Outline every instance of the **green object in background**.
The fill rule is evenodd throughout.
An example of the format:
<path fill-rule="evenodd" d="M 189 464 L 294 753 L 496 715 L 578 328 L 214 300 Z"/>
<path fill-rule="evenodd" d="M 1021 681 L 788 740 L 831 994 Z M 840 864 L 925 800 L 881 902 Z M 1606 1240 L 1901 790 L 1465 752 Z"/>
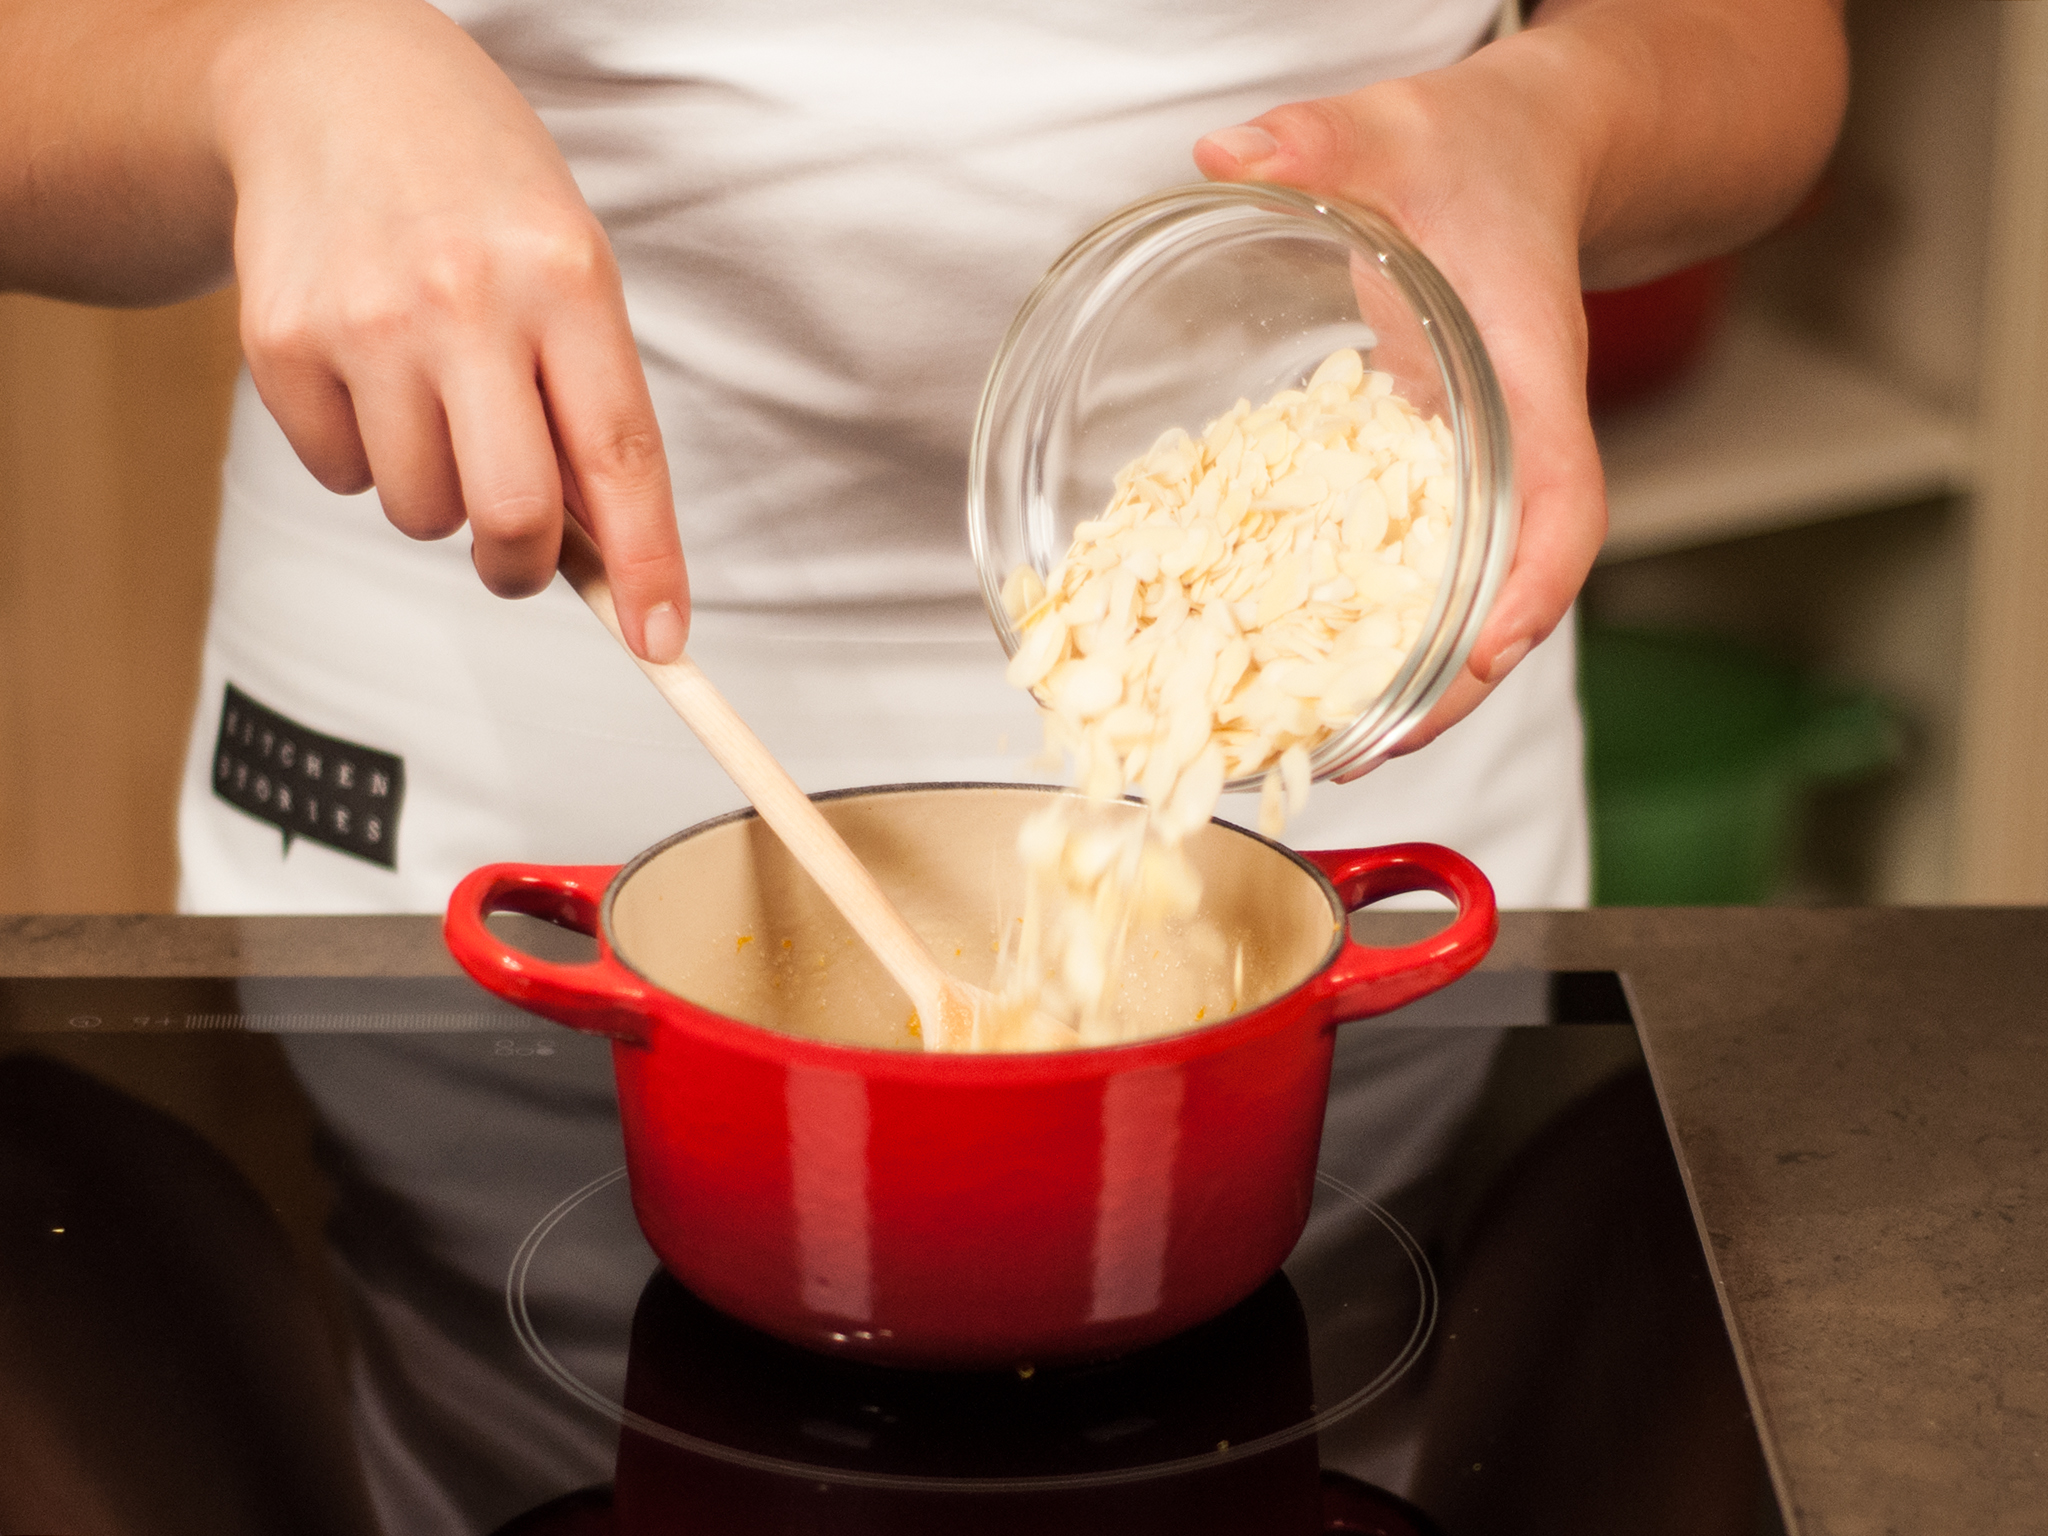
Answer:
<path fill-rule="evenodd" d="M 1712 905 L 1765 903 L 1781 888 L 1791 860 L 1808 791 L 1819 785 L 1864 777 L 1898 760 L 1903 735 L 1894 709 L 1876 694 L 1824 684 L 1736 642 L 1705 635 L 1588 627 L 1581 635 L 1581 694 L 1587 726 L 1596 905 Z"/>

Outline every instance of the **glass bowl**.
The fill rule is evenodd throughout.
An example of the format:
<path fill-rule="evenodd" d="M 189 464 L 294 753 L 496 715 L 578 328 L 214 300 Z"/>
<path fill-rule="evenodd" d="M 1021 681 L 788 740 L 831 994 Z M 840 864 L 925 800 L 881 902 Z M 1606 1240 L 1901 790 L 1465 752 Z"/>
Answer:
<path fill-rule="evenodd" d="M 1115 213 L 1078 241 L 1050 269 L 1017 316 L 994 360 L 979 407 L 969 458 L 969 531 L 987 606 L 1006 651 L 1013 655 L 1023 639 L 1000 599 L 1004 581 L 1022 564 L 1045 576 L 1069 548 L 1075 526 L 1106 510 L 1115 474 L 1172 426 L 1196 434 L 1242 397 L 1258 407 L 1283 388 L 1299 387 L 1331 351 L 1354 347 L 1423 415 L 1442 419 L 1454 444 L 1451 536 L 1433 607 L 1413 648 L 1382 693 L 1311 752 L 1316 779 L 1364 767 L 1389 755 L 1459 674 L 1508 569 L 1518 524 L 1508 417 L 1497 379 L 1472 319 L 1441 273 L 1385 219 L 1368 211 L 1272 185 L 1202 184 L 1164 191 Z M 1259 780 L 1245 777 L 1227 787 L 1251 789 Z"/>

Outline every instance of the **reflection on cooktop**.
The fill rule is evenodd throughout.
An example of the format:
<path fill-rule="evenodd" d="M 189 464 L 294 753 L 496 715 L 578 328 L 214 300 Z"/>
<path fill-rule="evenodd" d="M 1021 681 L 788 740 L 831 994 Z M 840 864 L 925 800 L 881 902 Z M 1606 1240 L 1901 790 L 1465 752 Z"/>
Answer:
<path fill-rule="evenodd" d="M 606 1312 L 631 1320 L 631 1348 L 614 1355 L 590 1349 L 587 1337 L 552 1340 L 546 1297 L 561 1293 L 570 1268 L 588 1295 L 587 1253 L 617 1251 L 634 1224 L 623 1168 L 576 1191 L 549 1212 L 522 1244 L 507 1278 L 507 1304 L 523 1347 L 560 1388 L 641 1436 L 698 1457 L 805 1483 L 924 1492 L 1013 1494 L 1163 1479 L 1250 1459 L 1315 1435 L 1391 1390 L 1426 1348 L 1437 1314 L 1436 1280 L 1421 1246 L 1390 1212 L 1323 1174 L 1311 1219 L 1347 1285 L 1335 1289 L 1304 1261 L 1299 1288 L 1285 1271 L 1226 1316 L 1150 1350 L 1096 1365 L 989 1373 L 908 1372 L 816 1356 L 729 1321 L 662 1273 L 650 1251 L 639 1268 L 644 1283 Z M 624 1289 L 630 1271 L 601 1277 Z"/>

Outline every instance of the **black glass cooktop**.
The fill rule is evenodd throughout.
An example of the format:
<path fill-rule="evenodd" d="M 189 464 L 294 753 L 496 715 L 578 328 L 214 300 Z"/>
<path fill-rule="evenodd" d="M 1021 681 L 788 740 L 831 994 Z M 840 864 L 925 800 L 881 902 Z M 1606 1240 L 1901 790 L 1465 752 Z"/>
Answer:
<path fill-rule="evenodd" d="M 904 1372 L 813 1356 L 723 1318 L 661 1272 L 632 1221 L 603 1044 L 548 1026 L 452 978 L 0 979 L 0 1534 L 206 1531 L 488 1536 L 498 1533 L 1297 1533 L 1768 1532 L 1782 1529 L 1715 1292 L 1619 979 L 1609 973 L 1481 972 L 1399 1013 L 1342 1027 L 1310 1227 L 1280 1274 L 1226 1316 L 1140 1354 L 1082 1367 L 978 1373 Z"/>

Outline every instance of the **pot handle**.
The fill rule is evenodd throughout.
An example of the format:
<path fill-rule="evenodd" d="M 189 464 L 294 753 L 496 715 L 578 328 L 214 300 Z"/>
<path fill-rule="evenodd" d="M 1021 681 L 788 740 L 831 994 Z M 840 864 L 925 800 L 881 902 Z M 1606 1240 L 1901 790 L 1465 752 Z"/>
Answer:
<path fill-rule="evenodd" d="M 1429 843 L 1406 843 L 1366 849 L 1301 853 L 1330 879 L 1348 912 L 1395 894 L 1431 889 L 1455 901 L 1458 914 L 1446 928 L 1416 943 L 1389 949 L 1361 945 L 1347 934 L 1337 958 L 1316 977 L 1319 989 L 1334 1006 L 1334 1018 L 1341 1020 L 1379 1014 L 1407 1004 L 1439 988 L 1471 969 L 1490 949 L 1498 930 L 1498 914 L 1492 885 L 1474 863 L 1448 848 Z"/>
<path fill-rule="evenodd" d="M 444 919 L 444 940 L 457 962 L 479 985 L 516 1005 L 570 1027 L 639 1046 L 646 1043 L 653 987 L 618 962 L 602 944 L 596 961 L 580 964 L 551 963 L 513 948 L 492 931 L 485 920 L 493 912 L 519 912 L 595 938 L 602 895 L 623 866 L 551 866 L 507 863 L 484 866 L 467 875 L 452 892 Z"/>

